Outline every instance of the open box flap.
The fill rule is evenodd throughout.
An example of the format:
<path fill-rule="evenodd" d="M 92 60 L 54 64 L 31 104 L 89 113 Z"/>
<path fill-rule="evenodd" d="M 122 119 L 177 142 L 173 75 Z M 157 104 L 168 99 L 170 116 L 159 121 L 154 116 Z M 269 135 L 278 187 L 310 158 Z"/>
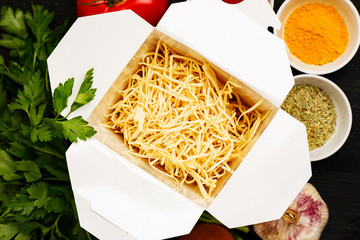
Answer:
<path fill-rule="evenodd" d="M 138 240 L 136 238 L 115 225 L 104 218 L 95 212 L 90 210 L 91 203 L 87 196 L 88 195 L 88 191 L 92 191 L 91 188 L 84 188 L 74 192 L 74 196 L 76 204 L 76 209 L 78 213 L 80 225 L 83 228 L 91 232 L 91 234 L 99 239 L 104 240 Z"/>
<path fill-rule="evenodd" d="M 122 234 L 118 236 L 118 239 L 131 239 L 135 236 L 137 239 L 152 240 L 163 239 L 185 234 L 191 231 L 192 228 L 202 213 L 203 209 L 152 176 L 146 173 L 139 168 L 122 157 L 118 154 L 95 139 L 91 139 L 86 142 L 71 145 L 70 149 L 66 153 L 68 161 L 69 170 L 74 193 L 87 203 L 86 220 L 84 215 L 80 215 L 80 222 L 84 222 L 92 231 L 94 223 L 105 226 L 110 222 L 113 226 L 110 231 L 120 233 L 119 228 L 122 230 Z M 93 213 L 97 214 L 103 218 L 101 222 Z M 101 164 L 98 163 L 101 158 Z"/>
<path fill-rule="evenodd" d="M 265 0 L 267 4 L 263 4 L 264 0 L 245 0 L 240 3 L 235 5 L 235 7 L 239 8 L 242 12 L 255 21 L 264 28 L 267 29 L 268 27 L 272 27 L 275 29 L 280 29 L 281 27 L 281 22 L 276 15 L 275 15 L 271 5 L 270 4 L 267 0 Z"/>
<path fill-rule="evenodd" d="M 115 12 L 89 16 L 78 18 L 71 27 L 57 46 L 48 59 L 48 63 L 51 87 L 52 91 L 61 83 L 65 82 L 69 78 L 75 77 L 73 94 L 69 99 L 69 103 L 74 100 L 87 70 L 94 68 L 94 80 L 93 87 L 97 89 L 95 99 L 89 103 L 75 111 L 70 117 L 81 115 L 86 119 L 121 72 L 153 29 L 153 27 L 133 12 L 129 10 L 125 10 L 120 12 Z M 64 111 L 66 116 L 69 111 L 69 105 Z"/>
<path fill-rule="evenodd" d="M 184 43 L 191 48 L 196 49 L 196 51 L 217 66 L 234 76 L 265 97 L 279 107 L 292 87 L 294 82 L 286 51 L 285 45 L 283 41 L 266 30 L 256 22 L 240 11 L 241 7 L 235 7 L 220 0 L 195 0 L 191 1 L 172 4 L 159 23 L 157 28 L 174 39 Z M 264 0 L 260 0 L 258 4 L 270 8 L 268 2 Z M 272 10 L 271 13 L 276 16 Z"/>
<path fill-rule="evenodd" d="M 307 141 L 306 129 L 304 125 L 280 109 L 257 141 L 208 209 L 217 219 L 230 228 L 242 226 L 279 219 L 304 186 L 311 176 L 311 170 L 309 153 Z"/>

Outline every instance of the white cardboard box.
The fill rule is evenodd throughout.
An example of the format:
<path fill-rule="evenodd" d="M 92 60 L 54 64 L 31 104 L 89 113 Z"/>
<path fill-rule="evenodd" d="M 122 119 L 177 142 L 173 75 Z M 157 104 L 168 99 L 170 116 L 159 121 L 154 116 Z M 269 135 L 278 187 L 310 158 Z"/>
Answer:
<path fill-rule="evenodd" d="M 266 0 L 248 0 L 236 6 L 226 4 L 218 0 L 195 0 L 172 4 L 158 25 L 155 29 L 130 10 L 78 18 L 48 59 L 50 78 L 52 89 L 70 77 L 75 77 L 74 92 L 79 88 L 85 73 L 89 68 L 94 68 L 94 85 L 97 89 L 96 97 L 92 102 L 79 109 L 69 117 L 81 115 L 88 120 L 115 81 L 135 58 L 140 48 L 152 36 L 158 36 L 191 48 L 219 69 L 239 80 L 251 89 L 268 100 L 276 109 L 271 120 L 247 154 L 245 158 L 222 188 L 210 202 L 202 202 L 187 196 L 180 190 L 173 188 L 137 165 L 95 137 L 87 141 L 72 144 L 66 153 L 70 175 L 81 226 L 100 239 L 134 239 L 159 240 L 189 233 L 205 209 L 230 228 L 248 225 L 280 218 L 295 197 L 311 176 L 311 170 L 305 126 L 278 108 L 294 84 L 285 48 L 284 42 L 267 31 L 266 18 L 271 26 L 278 28 L 279 22 Z"/>

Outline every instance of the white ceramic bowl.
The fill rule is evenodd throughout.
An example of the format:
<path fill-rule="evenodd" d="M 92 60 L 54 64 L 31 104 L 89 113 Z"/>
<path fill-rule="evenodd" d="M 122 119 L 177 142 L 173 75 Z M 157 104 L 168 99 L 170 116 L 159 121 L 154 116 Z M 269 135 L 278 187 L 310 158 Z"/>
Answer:
<path fill-rule="evenodd" d="M 289 15 L 298 7 L 304 4 L 314 2 L 318 2 L 327 4 L 332 6 L 336 8 L 340 15 L 344 18 L 349 34 L 349 42 L 345 52 L 341 55 L 334 61 L 320 66 L 307 64 L 302 62 L 291 54 L 287 48 L 287 50 L 291 66 L 300 71 L 305 73 L 314 74 L 318 74 L 318 75 L 330 73 L 340 69 L 348 63 L 353 57 L 357 51 L 359 47 L 360 41 L 360 19 L 359 14 L 356 8 L 350 0 L 286 0 L 281 6 L 278 10 L 277 15 L 281 22 L 283 27 L 284 26 Z M 284 33 L 284 28 L 282 27 L 279 31 L 275 31 L 276 35 L 283 39 Z"/>
<path fill-rule="evenodd" d="M 352 123 L 352 113 L 350 104 L 346 96 L 342 90 L 333 82 L 321 76 L 314 75 L 308 74 L 302 74 L 294 77 L 295 83 L 297 85 L 306 84 L 314 86 L 319 88 L 325 91 L 329 95 L 333 102 L 335 106 L 337 114 L 336 125 L 335 130 L 331 137 L 324 145 L 320 147 L 310 151 L 310 157 L 311 161 L 315 161 L 324 159 L 330 156 L 340 149 L 347 139 L 351 129 Z"/>

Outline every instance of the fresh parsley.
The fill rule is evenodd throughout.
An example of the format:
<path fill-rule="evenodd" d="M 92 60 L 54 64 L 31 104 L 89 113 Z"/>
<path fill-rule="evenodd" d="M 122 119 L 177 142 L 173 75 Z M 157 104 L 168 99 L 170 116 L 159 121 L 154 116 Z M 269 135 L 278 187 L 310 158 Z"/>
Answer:
<path fill-rule="evenodd" d="M 95 239 L 91 235 L 82 229 L 79 225 L 65 158 L 65 152 L 72 142 L 89 139 L 97 132 L 80 116 L 68 119 L 69 114 L 94 99 L 96 89 L 92 88 L 93 80 L 93 69 L 89 70 L 85 75 L 84 79 L 73 103 L 68 103 L 69 97 L 73 94 L 72 90 L 74 82 L 73 77 L 61 84 L 51 94 L 46 60 L 66 31 L 66 23 L 58 28 L 49 27 L 55 14 L 38 5 L 34 5 L 31 13 L 3 6 L 0 13 L 0 46 L 8 50 L 8 56 L 4 57 L 0 55 L 0 239 L 7 240 L 76 239 Z M 67 113 L 63 112 L 69 104 L 71 110 Z"/>

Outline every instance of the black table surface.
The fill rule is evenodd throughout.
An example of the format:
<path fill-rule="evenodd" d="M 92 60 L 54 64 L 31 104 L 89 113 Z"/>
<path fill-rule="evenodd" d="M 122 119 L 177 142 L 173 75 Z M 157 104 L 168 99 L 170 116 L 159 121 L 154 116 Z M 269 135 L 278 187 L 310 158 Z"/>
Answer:
<path fill-rule="evenodd" d="M 331 156 L 323 160 L 311 163 L 312 167 L 312 178 L 308 181 L 315 186 L 327 204 L 329 209 L 329 220 L 320 239 L 329 240 L 360 240 L 360 140 L 360 52 L 359 50 L 352 60 L 345 66 L 341 69 L 333 73 L 324 75 L 323 76 L 331 80 L 341 88 L 347 96 L 352 108 L 353 120 L 352 128 L 349 137 L 341 149 Z M 54 26 L 62 24 L 65 19 L 69 19 L 70 24 L 76 20 L 75 0 L 35 0 L 31 1 L 9 0 L 0 0 L 0 6 L 6 5 L 24 10 L 31 10 L 31 2 L 43 5 L 49 10 L 55 12 Z M 274 9 L 276 13 L 283 1 L 282 0 L 275 0 Z M 358 10 L 360 11 L 360 0 L 351 0 Z M 293 75 L 302 74 L 293 68 Z M 180 2 L 182 0 L 170 0 L 170 3 Z M 250 239 L 258 239 L 255 235 Z M 0 49 L 0 54 L 4 51 Z"/>

